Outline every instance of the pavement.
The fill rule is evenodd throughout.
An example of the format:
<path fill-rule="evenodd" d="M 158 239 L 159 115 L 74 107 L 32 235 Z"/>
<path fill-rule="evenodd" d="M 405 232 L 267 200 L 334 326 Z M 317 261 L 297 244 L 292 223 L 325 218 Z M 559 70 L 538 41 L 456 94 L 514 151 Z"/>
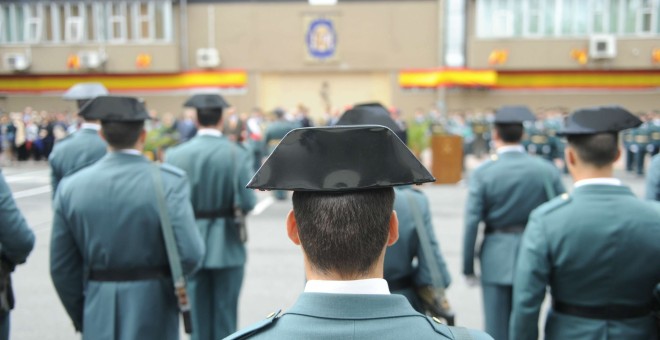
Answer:
<path fill-rule="evenodd" d="M 24 162 L 3 167 L 2 172 L 11 188 L 18 205 L 37 237 L 36 245 L 26 264 L 18 267 L 13 276 L 17 305 L 11 316 L 11 338 L 25 340 L 64 340 L 81 338 L 74 331 L 73 326 L 58 299 L 49 276 L 48 262 L 49 244 L 52 216 L 49 171 L 46 162 Z M 248 260 L 239 309 L 239 327 L 243 327 L 263 319 L 273 311 L 290 307 L 304 287 L 304 275 L 301 251 L 287 239 L 285 231 L 285 217 L 291 206 L 290 201 L 274 201 L 268 192 L 257 192 L 259 205 L 248 219 L 249 240 L 248 245 Z M 457 314 L 457 323 L 462 326 L 481 329 L 483 324 L 480 288 L 468 286 L 460 273 L 463 226 L 463 211 L 467 193 L 465 181 L 452 185 L 425 185 L 420 188 L 430 198 L 434 227 L 453 280 L 448 292 L 449 299 Z M 615 174 L 639 196 L 643 198 L 644 178 L 617 170 Z M 481 161 L 470 157 L 466 163 L 469 169 L 476 167 Z M 570 189 L 570 178 L 565 176 L 566 187 Z"/>

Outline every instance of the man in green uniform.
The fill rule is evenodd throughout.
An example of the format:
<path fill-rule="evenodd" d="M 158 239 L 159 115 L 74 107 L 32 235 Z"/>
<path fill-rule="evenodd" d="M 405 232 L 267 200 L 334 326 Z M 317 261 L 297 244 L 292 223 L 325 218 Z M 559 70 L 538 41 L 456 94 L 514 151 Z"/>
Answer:
<path fill-rule="evenodd" d="M 11 280 L 10 274 L 14 269 L 16 265 L 24 263 L 34 246 L 35 240 L 34 234 L 27 224 L 23 216 L 17 207 L 13 198 L 12 193 L 3 176 L 0 172 L 0 280 L 0 284 L 5 285 Z M 10 311 L 14 306 L 14 300 L 11 285 L 9 285 L 0 290 L 2 297 L 10 297 L 6 305 L 4 303 L 0 304 L 0 340 L 8 340 L 10 328 Z"/>
<path fill-rule="evenodd" d="M 160 173 L 166 207 L 184 275 L 192 275 L 200 265 L 204 254 L 204 245 L 195 223 L 189 195 L 189 186 L 184 172 L 169 165 L 157 166 L 146 159 L 141 153 L 146 137 L 143 121 L 149 118 L 143 104 L 135 98 L 102 96 L 94 99 L 82 108 L 82 114 L 101 121 L 101 133 L 109 145 L 109 153 L 96 163 L 64 179 L 55 195 L 53 224 L 50 247 L 50 273 L 57 292 L 77 331 L 81 331 L 83 340 L 149 339 L 170 340 L 179 339 L 178 308 L 163 233 L 154 177 L 155 170 Z"/>
<path fill-rule="evenodd" d="M 221 132 L 223 110 L 229 106 L 221 96 L 214 94 L 201 94 L 192 97 L 183 105 L 197 109 L 198 127 L 197 135 L 187 142 L 168 150 L 165 161 L 186 171 L 190 185 L 192 206 L 195 212 L 196 223 L 206 244 L 206 252 L 201 270 L 191 278 L 190 289 L 192 300 L 193 340 L 220 339 L 236 331 L 237 323 L 238 300 L 243 280 L 246 260 L 246 250 L 240 234 L 246 230 L 241 230 L 235 220 L 235 208 L 239 208 L 244 215 L 255 207 L 256 197 L 253 191 L 244 188 L 252 174 L 252 161 L 248 151 L 227 139 Z"/>
<path fill-rule="evenodd" d="M 290 310 L 281 315 L 275 313 L 266 320 L 229 337 L 257 339 L 330 339 L 353 338 L 378 339 L 454 339 L 458 333 L 477 339 L 490 339 L 484 333 L 448 327 L 415 311 L 403 296 L 390 294 L 387 283 L 383 278 L 383 266 L 386 248 L 396 242 L 398 237 L 398 215 L 392 210 L 394 198 L 393 186 L 419 184 L 435 180 L 392 131 L 380 125 L 297 129 L 288 134 L 247 186 L 264 190 L 293 190 L 293 207 L 286 219 L 287 234 L 294 244 L 301 245 L 307 279 L 305 290 Z"/>
<path fill-rule="evenodd" d="M 526 154 L 520 142 L 523 134 L 523 121 L 533 120 L 534 116 L 526 107 L 516 106 L 502 107 L 496 112 L 493 138 L 497 152 L 490 160 L 474 170 L 469 180 L 469 191 L 465 215 L 463 259 L 463 272 L 467 277 L 470 284 L 476 283 L 477 279 L 474 267 L 476 239 L 480 222 L 485 222 L 485 236 L 480 251 L 481 279 L 483 294 L 486 331 L 498 340 L 507 340 L 509 317 L 511 309 L 513 276 L 519 244 L 530 212 L 538 206 L 564 191 L 560 173 L 551 163 L 537 157 Z"/>
<path fill-rule="evenodd" d="M 298 123 L 291 122 L 285 119 L 285 113 L 282 109 L 278 108 L 273 111 L 276 120 L 270 123 L 266 128 L 262 142 L 263 142 L 263 154 L 268 157 L 286 134 L 292 130 L 299 127 Z M 278 200 L 285 200 L 287 196 L 285 191 L 277 190 L 273 191 L 274 197 Z"/>
<path fill-rule="evenodd" d="M 79 130 L 55 144 L 54 148 L 50 155 L 48 160 L 51 168 L 51 176 L 52 194 L 54 198 L 59 183 L 63 177 L 70 175 L 83 168 L 92 164 L 102 158 L 107 153 L 107 145 L 103 139 L 99 136 L 100 125 L 98 120 L 87 117 L 85 113 L 79 112 L 79 116 L 84 120 Z M 64 95 L 65 99 L 77 101 L 78 109 L 80 109 L 90 100 L 98 96 L 107 94 L 107 90 L 100 84 L 92 83 L 79 83 L 70 88 Z"/>
<path fill-rule="evenodd" d="M 575 181 L 574 191 L 541 206 L 532 213 L 523 237 L 514 283 L 514 305 L 511 320 L 511 333 L 514 339 L 538 339 L 538 312 L 549 287 L 553 303 L 545 324 L 545 339 L 656 339 L 657 335 L 655 321 L 651 313 L 651 305 L 654 300 L 653 291 L 660 279 L 658 235 L 660 235 L 660 205 L 638 199 L 629 188 L 613 177 L 613 165 L 619 157 L 618 138 L 619 131 L 641 125 L 640 120 L 621 107 L 598 107 L 577 110 L 569 118 L 561 133 L 567 137 L 568 145 L 565 151 L 570 173 Z"/>
<path fill-rule="evenodd" d="M 399 239 L 395 244 L 387 248 L 384 263 L 384 277 L 392 293 L 406 296 L 411 304 L 417 311 L 424 313 L 424 307 L 417 294 L 418 288 L 435 286 L 434 284 L 442 285 L 442 288 L 447 288 L 452 280 L 447 268 L 446 263 L 440 252 L 440 247 L 434 232 L 428 200 L 424 193 L 409 186 L 400 186 L 395 188 L 395 197 L 394 206 L 399 222 Z M 337 122 L 338 126 L 371 124 L 386 126 L 399 136 L 399 126 L 389 115 L 385 107 L 373 106 L 356 106 L 343 114 Z M 430 266 L 434 265 L 439 273 L 441 282 L 433 282 Z M 432 259 L 427 258 L 422 248 L 421 242 L 427 242 L 430 246 Z M 415 215 L 418 214 L 423 226 L 424 233 L 419 236 Z"/>
<path fill-rule="evenodd" d="M 645 195 L 646 199 L 660 201 L 660 155 L 655 155 L 652 159 L 646 179 L 646 190 Z"/>

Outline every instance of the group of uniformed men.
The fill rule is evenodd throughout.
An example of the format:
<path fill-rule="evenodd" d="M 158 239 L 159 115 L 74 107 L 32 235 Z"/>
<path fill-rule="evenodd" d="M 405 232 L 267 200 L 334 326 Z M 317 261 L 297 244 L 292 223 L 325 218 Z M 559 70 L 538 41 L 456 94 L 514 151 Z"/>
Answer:
<path fill-rule="evenodd" d="M 149 118 L 143 103 L 135 98 L 94 93 L 79 100 L 82 129 L 56 146 L 50 161 L 53 176 L 54 216 L 51 244 L 51 276 L 64 307 L 84 339 L 177 339 L 179 311 L 193 339 L 248 338 L 413 338 L 490 339 L 482 332 L 444 325 L 439 318 L 423 315 L 434 311 L 421 292 L 432 290 L 431 306 L 451 281 L 433 231 L 428 198 L 410 186 L 435 180 L 396 136 L 398 127 L 381 105 L 359 105 L 346 112 L 336 127 L 294 129 L 288 127 L 266 133 L 266 143 L 271 146 L 271 155 L 250 181 L 252 162 L 246 150 L 227 140 L 220 131 L 227 102 L 219 95 L 195 95 L 184 104 L 197 110 L 199 130 L 195 138 L 167 151 L 164 164 L 154 165 L 140 154 L 145 140 L 144 121 Z M 660 290 L 660 268 L 650 265 L 660 254 L 660 208 L 638 199 L 612 175 L 612 167 L 618 156 L 618 133 L 642 123 L 622 108 L 585 109 L 574 112 L 558 132 L 567 138 L 566 162 L 577 187 L 571 195 L 566 194 L 558 171 L 547 162 L 527 154 L 522 145 L 523 123 L 535 118 L 525 107 L 504 107 L 496 112 L 492 137 L 498 153 L 471 174 L 466 214 L 463 271 L 469 281 L 482 283 L 487 333 L 496 339 L 536 339 L 539 308 L 549 286 L 554 303 L 546 325 L 546 339 L 649 339 L 657 336 L 652 315 L 653 289 Z M 293 209 L 286 218 L 287 234 L 293 243 L 302 247 L 307 285 L 294 307 L 235 334 L 238 298 L 245 266 L 244 225 L 239 219 L 256 205 L 253 189 L 293 192 Z M 12 229 L 12 238 L 26 242 L 0 240 L 3 258 L 14 264 L 23 262 L 35 240 L 12 201 L 9 189 L 2 183 L 3 211 L 2 234 Z M 475 252 L 479 223 L 485 223 L 485 236 L 479 252 Z M 480 257 L 481 280 L 473 266 L 476 253 Z M 657 200 L 657 178 L 647 187 L 654 188 Z"/>

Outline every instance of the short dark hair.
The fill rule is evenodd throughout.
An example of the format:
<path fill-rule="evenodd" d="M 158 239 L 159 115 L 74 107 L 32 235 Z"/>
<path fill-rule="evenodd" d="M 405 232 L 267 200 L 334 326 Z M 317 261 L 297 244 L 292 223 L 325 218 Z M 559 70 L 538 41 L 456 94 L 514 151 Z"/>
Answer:
<path fill-rule="evenodd" d="M 216 126 L 222 117 L 223 110 L 220 108 L 216 108 L 212 109 L 197 109 L 197 119 L 200 126 L 210 127 L 211 126 Z"/>
<path fill-rule="evenodd" d="M 134 122 L 117 122 L 101 121 L 103 135 L 110 146 L 116 149 L 124 149 L 133 147 L 137 142 L 144 127 L 144 121 Z"/>
<path fill-rule="evenodd" d="M 606 166 L 612 163 L 616 160 L 618 153 L 618 133 L 606 132 L 590 135 L 571 135 L 567 136 L 567 143 L 576 150 L 580 159 L 585 162 L 599 168 Z"/>
<path fill-rule="evenodd" d="M 524 129 L 522 123 L 496 123 L 495 128 L 501 140 L 507 143 L 517 143 L 521 141 L 523 135 Z"/>
<path fill-rule="evenodd" d="M 384 188 L 340 193 L 324 192 L 307 192 L 297 191 L 293 193 L 293 209 L 298 227 L 298 233 L 304 251 L 313 268 L 323 273 L 334 272 L 348 278 L 359 276 L 369 272 L 373 267 L 381 254 L 388 240 L 390 219 L 393 208 L 394 192 L 392 188 Z"/>

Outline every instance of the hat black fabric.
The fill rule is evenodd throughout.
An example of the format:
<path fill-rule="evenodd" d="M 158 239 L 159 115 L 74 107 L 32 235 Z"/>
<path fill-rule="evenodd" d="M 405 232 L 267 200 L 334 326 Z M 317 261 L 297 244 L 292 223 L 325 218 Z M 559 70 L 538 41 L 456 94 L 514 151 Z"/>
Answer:
<path fill-rule="evenodd" d="M 384 108 L 373 106 L 357 106 L 345 112 L 340 118 L 335 125 L 381 125 L 386 127 L 397 133 L 401 131 L 401 129 L 397 123 L 391 118 L 389 114 Z"/>
<path fill-rule="evenodd" d="M 266 190 L 318 191 L 330 192 L 339 192 L 390 187 L 401 185 L 417 184 L 436 181 L 433 177 L 393 132 L 384 126 L 371 125 L 341 126 L 302 128 L 293 130 L 287 134 L 247 185 L 248 188 Z"/>
<path fill-rule="evenodd" d="M 353 108 L 366 107 L 373 108 L 377 108 L 382 109 L 389 113 L 389 112 L 385 106 L 378 102 L 370 102 L 366 103 L 363 103 L 354 105 Z"/>
<path fill-rule="evenodd" d="M 107 121 L 126 122 L 136 122 L 151 119 L 142 101 L 133 97 L 111 96 L 99 96 L 89 101 L 80 111 L 79 115 L 87 119 Z"/>
<path fill-rule="evenodd" d="M 507 124 L 522 123 L 526 121 L 532 121 L 536 120 L 535 116 L 530 109 L 525 106 L 503 106 L 496 111 L 495 116 L 494 122 L 501 124 Z"/>
<path fill-rule="evenodd" d="M 230 106 L 223 97 L 217 94 L 197 94 L 188 99 L 184 104 L 184 107 L 192 107 L 200 110 L 217 109 L 222 109 Z"/>
<path fill-rule="evenodd" d="M 579 135 L 594 134 L 606 132 L 616 132 L 640 126 L 642 121 L 624 108 L 617 106 L 603 106 L 601 107 L 583 108 L 575 111 L 567 117 L 562 128 L 558 133 L 560 135 Z"/>

